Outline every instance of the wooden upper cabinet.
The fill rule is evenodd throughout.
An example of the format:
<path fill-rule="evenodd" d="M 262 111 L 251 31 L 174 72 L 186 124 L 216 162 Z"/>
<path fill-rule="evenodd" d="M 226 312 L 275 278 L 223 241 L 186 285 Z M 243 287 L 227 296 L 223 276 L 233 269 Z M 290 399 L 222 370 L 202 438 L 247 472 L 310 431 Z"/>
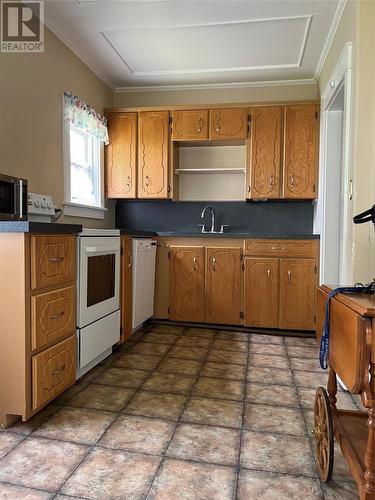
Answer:
<path fill-rule="evenodd" d="M 206 140 L 208 139 L 208 110 L 178 110 L 172 112 L 172 140 L 177 141 L 183 141 Z"/>
<path fill-rule="evenodd" d="M 204 287 L 205 251 L 204 247 L 188 247 L 170 246 L 170 312 L 169 317 L 171 320 L 201 322 L 204 320 Z"/>
<path fill-rule="evenodd" d="M 210 139 L 214 140 L 238 139 L 236 140 L 246 139 L 248 135 L 248 108 L 224 108 L 220 109 L 210 109 Z"/>
<path fill-rule="evenodd" d="M 284 141 L 285 145 L 284 160 L 284 183 L 283 198 L 294 198 L 311 199 L 316 198 L 317 194 L 316 181 L 317 183 L 318 137 L 318 107 L 314 104 L 308 104 L 306 105 L 288 105 L 285 109 L 285 137 Z"/>
<path fill-rule="evenodd" d="M 281 149 L 281 138 L 283 107 L 276 107 L 257 107 L 252 109 L 251 114 L 252 118 L 251 125 L 250 156 L 250 184 L 247 189 L 248 197 L 253 199 L 262 198 L 280 198 Z"/>
<path fill-rule="evenodd" d="M 148 111 L 139 113 L 138 160 L 138 194 L 139 198 L 168 198 L 169 194 L 169 188 L 168 184 L 169 174 L 169 111 Z"/>
<path fill-rule="evenodd" d="M 109 144 L 106 148 L 106 174 L 107 198 L 136 198 L 136 178 L 137 156 L 137 113 L 116 113 L 108 113 L 108 122 Z"/>
<path fill-rule="evenodd" d="M 207 261 L 206 270 L 205 313 L 205 321 L 209 323 L 234 324 L 233 325 L 241 323 L 241 264 L 241 248 L 226 248 L 208 247 L 206 250 L 206 257 Z"/>
<path fill-rule="evenodd" d="M 244 325 L 251 327 L 274 328 L 278 328 L 278 313 L 279 273 L 279 260 L 276 258 L 263 259 L 259 258 L 245 258 L 244 263 Z"/>
<path fill-rule="evenodd" d="M 284 329 L 315 330 L 315 325 L 314 319 L 315 313 L 316 285 L 316 263 L 315 259 L 280 259 L 280 290 L 279 321 L 279 328 Z"/>

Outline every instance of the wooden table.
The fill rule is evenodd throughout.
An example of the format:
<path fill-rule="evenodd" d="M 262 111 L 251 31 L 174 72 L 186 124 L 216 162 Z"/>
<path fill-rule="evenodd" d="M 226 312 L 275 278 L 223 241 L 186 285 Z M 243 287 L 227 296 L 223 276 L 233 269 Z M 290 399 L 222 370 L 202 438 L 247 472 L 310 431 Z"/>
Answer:
<path fill-rule="evenodd" d="M 318 472 L 323 481 L 329 481 L 332 475 L 333 461 L 333 447 L 334 437 L 339 442 L 343 455 L 356 482 L 361 500 L 375 500 L 375 296 L 366 294 L 339 294 L 331 300 L 330 311 L 329 374 L 327 389 L 321 387 L 317 389 L 315 404 L 314 425 Z M 355 411 L 341 410 L 336 407 L 337 375 L 351 394 L 360 394 L 364 407 L 368 411 Z M 318 341 L 321 334 L 324 320 L 325 306 L 329 292 L 335 287 L 323 285 L 318 289 L 317 312 L 317 329 Z"/>

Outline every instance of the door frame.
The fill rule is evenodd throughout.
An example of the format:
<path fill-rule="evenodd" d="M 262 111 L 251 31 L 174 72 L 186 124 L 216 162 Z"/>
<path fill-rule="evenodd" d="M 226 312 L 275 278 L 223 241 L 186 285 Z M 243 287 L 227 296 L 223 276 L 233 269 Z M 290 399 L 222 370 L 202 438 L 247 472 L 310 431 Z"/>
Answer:
<path fill-rule="evenodd" d="M 320 234 L 320 253 L 321 257 L 320 268 L 320 283 L 330 280 L 327 262 L 329 254 L 332 259 L 334 252 L 339 260 L 339 268 L 336 283 L 347 284 L 352 283 L 352 247 L 353 243 L 352 204 L 352 192 L 353 188 L 352 179 L 353 175 L 352 154 L 352 107 L 353 103 L 352 60 L 352 43 L 348 42 L 344 48 L 321 96 L 320 145 L 319 197 L 315 209 L 314 232 Z M 327 222 L 329 218 L 327 205 L 327 201 L 331 194 L 329 191 L 328 180 L 330 173 L 330 168 L 336 168 L 341 162 L 341 172 L 343 200 L 340 204 L 339 209 L 342 213 L 343 221 L 341 239 L 341 259 L 337 252 L 337 244 L 329 229 Z M 342 120 L 342 147 L 341 156 L 333 167 L 331 162 L 328 162 L 328 157 L 331 152 L 328 142 L 328 135 L 330 107 L 338 94 L 344 86 L 344 108 Z M 339 214 L 337 213 L 336 217 L 339 222 Z"/>

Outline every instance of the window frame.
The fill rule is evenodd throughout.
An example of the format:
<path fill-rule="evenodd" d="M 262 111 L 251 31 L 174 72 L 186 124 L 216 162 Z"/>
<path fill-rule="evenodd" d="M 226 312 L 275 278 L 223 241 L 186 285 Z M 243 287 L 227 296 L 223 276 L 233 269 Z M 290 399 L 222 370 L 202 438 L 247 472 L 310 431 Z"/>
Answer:
<path fill-rule="evenodd" d="M 78 203 L 71 200 L 71 173 L 70 150 L 70 129 L 71 123 L 63 119 L 63 161 L 64 183 L 64 196 L 63 209 L 64 215 L 70 216 L 100 219 L 104 219 L 105 214 L 108 210 L 105 206 L 105 202 L 104 185 L 105 181 L 104 176 L 104 143 L 100 141 L 99 148 L 99 193 L 100 205 L 90 205 Z"/>

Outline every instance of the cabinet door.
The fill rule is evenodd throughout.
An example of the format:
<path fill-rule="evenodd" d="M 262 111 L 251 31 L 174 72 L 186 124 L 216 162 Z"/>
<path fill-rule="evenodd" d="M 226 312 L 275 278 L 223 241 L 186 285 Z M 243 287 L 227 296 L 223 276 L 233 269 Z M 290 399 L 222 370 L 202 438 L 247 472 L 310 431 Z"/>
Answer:
<path fill-rule="evenodd" d="M 210 139 L 213 140 L 236 139 L 245 139 L 248 134 L 248 108 L 223 108 L 221 109 L 214 109 L 210 110 Z"/>
<path fill-rule="evenodd" d="M 179 141 L 204 140 L 208 140 L 208 110 L 186 110 L 182 111 L 172 111 L 172 140 Z"/>
<path fill-rule="evenodd" d="M 128 236 L 122 236 L 121 239 L 121 309 L 121 342 L 125 342 L 130 337 L 132 330 L 132 266 L 133 262 L 132 249 L 132 238 Z"/>
<path fill-rule="evenodd" d="M 317 196 L 316 182 L 317 174 L 317 165 L 318 117 L 317 106 L 313 104 L 308 105 L 294 105 L 286 106 L 285 117 L 285 153 L 284 176 L 284 198 L 294 198 L 311 199 Z"/>
<path fill-rule="evenodd" d="M 136 192 L 137 132 L 137 113 L 110 113 L 108 116 L 108 122 L 109 144 L 106 148 L 106 165 L 107 187 L 107 198 L 136 198 Z"/>
<path fill-rule="evenodd" d="M 244 287 L 244 322 L 245 326 L 268 328 L 278 328 L 278 312 L 279 268 L 278 259 L 274 258 L 265 259 L 257 258 L 245 258 Z"/>
<path fill-rule="evenodd" d="M 205 321 L 210 323 L 233 324 L 240 324 L 241 302 L 241 248 L 221 248 L 211 247 L 207 249 L 205 304 Z"/>
<path fill-rule="evenodd" d="M 280 297 L 279 320 L 279 327 L 283 329 L 312 330 L 315 328 L 314 318 L 315 312 L 316 282 L 316 266 L 315 259 L 280 259 Z"/>
<path fill-rule="evenodd" d="M 170 246 L 170 320 L 202 322 L 204 318 L 203 312 L 204 298 L 204 258 L 205 252 L 204 247 L 186 247 Z"/>
<path fill-rule="evenodd" d="M 168 184 L 169 152 L 169 111 L 157 111 L 153 112 L 139 112 L 139 144 L 138 167 L 138 177 L 139 181 L 138 190 L 138 194 L 139 198 L 168 198 L 169 188 Z"/>
<path fill-rule="evenodd" d="M 260 198 L 280 198 L 280 192 L 281 149 L 281 131 L 283 107 L 260 107 L 252 109 L 251 136 L 250 171 L 250 179 L 251 184 L 248 189 L 249 197 L 253 199 Z"/>

